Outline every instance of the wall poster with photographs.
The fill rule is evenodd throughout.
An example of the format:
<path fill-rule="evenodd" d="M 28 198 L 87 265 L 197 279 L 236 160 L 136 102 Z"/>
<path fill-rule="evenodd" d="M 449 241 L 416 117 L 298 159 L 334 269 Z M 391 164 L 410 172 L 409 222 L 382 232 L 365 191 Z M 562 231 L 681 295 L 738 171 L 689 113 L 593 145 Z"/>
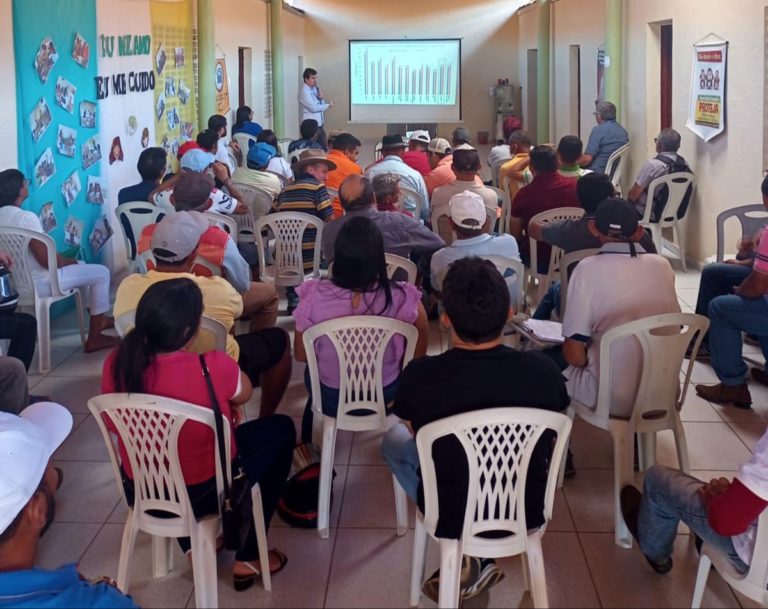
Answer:
<path fill-rule="evenodd" d="M 172 152 L 192 136 L 184 125 L 197 123 L 197 111 L 192 92 L 194 88 L 193 54 L 193 35 L 192 2 L 188 0 L 172 3 L 150 0 L 152 32 L 153 66 L 158 84 L 155 88 L 155 136 L 157 144 L 165 149 L 176 171 L 179 164 Z"/>

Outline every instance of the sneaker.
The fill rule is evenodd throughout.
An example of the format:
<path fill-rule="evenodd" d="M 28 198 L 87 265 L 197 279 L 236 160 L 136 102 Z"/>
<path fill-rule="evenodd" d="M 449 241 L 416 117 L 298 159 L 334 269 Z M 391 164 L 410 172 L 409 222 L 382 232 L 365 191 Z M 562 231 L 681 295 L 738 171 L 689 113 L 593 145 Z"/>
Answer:
<path fill-rule="evenodd" d="M 719 382 L 717 385 L 709 386 L 700 384 L 695 386 L 696 393 L 705 400 L 716 403 L 731 403 L 736 407 L 742 409 L 750 409 L 752 402 L 751 395 L 746 383 L 738 385 L 725 385 Z"/>
<path fill-rule="evenodd" d="M 753 367 L 751 370 L 751 378 L 756 382 L 763 385 L 768 386 L 768 373 L 763 369 Z"/>
<path fill-rule="evenodd" d="M 621 490 L 620 497 L 620 506 L 625 523 L 635 541 L 639 544 L 638 521 L 640 504 L 642 499 L 642 495 L 638 489 L 631 485 L 627 485 Z M 661 574 L 665 574 L 669 572 L 674 564 L 671 557 L 661 561 L 653 560 L 643 553 L 647 561 L 656 573 Z"/>
<path fill-rule="evenodd" d="M 460 593 L 462 601 L 478 595 L 484 590 L 493 586 L 504 579 L 505 575 L 498 566 L 495 560 L 485 558 L 480 560 L 480 573 L 474 583 L 466 586 L 462 586 Z"/>
<path fill-rule="evenodd" d="M 473 597 L 504 579 L 504 574 L 493 559 L 482 559 L 464 555 L 462 559 L 462 565 L 460 577 L 460 599 L 465 600 Z M 422 593 L 437 604 L 439 597 L 439 578 L 440 572 L 438 568 L 430 578 L 425 581 L 422 587 Z"/>

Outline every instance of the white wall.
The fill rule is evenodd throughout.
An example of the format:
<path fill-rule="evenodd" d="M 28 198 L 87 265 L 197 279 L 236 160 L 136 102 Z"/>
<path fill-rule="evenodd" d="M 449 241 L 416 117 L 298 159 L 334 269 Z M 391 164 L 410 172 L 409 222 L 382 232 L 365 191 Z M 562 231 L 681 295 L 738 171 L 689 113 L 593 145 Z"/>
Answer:
<path fill-rule="evenodd" d="M 13 40 L 12 9 L 12 0 L 0 0 L 0 80 L 3 84 L 3 92 L 0 96 L 0 143 L 0 170 L 17 166 L 17 117 L 15 71 Z"/>
<path fill-rule="evenodd" d="M 282 136 L 298 140 L 300 122 L 299 115 L 298 94 L 301 81 L 300 57 L 304 57 L 305 49 L 305 17 L 291 10 L 284 9 L 282 18 L 283 30 L 284 69 L 285 109 L 285 132 Z"/>

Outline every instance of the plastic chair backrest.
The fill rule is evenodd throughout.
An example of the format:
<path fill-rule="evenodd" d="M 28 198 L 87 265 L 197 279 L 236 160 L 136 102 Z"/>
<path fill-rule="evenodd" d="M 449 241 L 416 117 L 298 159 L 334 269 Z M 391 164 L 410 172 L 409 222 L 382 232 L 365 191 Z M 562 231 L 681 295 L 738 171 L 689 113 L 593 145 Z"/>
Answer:
<path fill-rule="evenodd" d="M 338 197 L 338 189 L 336 189 L 326 186 L 326 189 L 328 193 L 330 199 L 332 200 Z"/>
<path fill-rule="evenodd" d="M 374 161 L 379 161 L 382 157 L 382 142 L 377 142 L 374 148 Z"/>
<path fill-rule="evenodd" d="M 552 454 L 545 492 L 544 509 L 545 525 L 551 519 L 559 467 L 569 438 L 572 423 L 567 415 L 535 408 L 519 407 L 499 407 L 476 410 L 444 418 L 426 425 L 417 431 L 416 441 L 424 489 L 424 526 L 433 536 L 439 520 L 438 490 L 432 444 L 441 438 L 453 436 L 462 444 L 469 467 L 469 484 L 462 537 L 463 553 L 473 556 L 496 557 L 518 554 L 526 551 L 528 534 L 525 510 L 525 491 L 529 464 L 535 447 L 547 430 L 553 430 L 557 435 Z M 497 538 L 484 536 L 493 531 L 502 531 L 508 534 Z"/>
<path fill-rule="evenodd" d="M 228 333 L 226 327 L 219 320 L 203 315 L 201 318 L 201 323 L 200 332 L 201 336 L 195 344 L 195 352 L 206 352 L 211 350 L 226 351 L 226 346 Z M 115 318 L 115 329 L 120 337 L 124 337 L 135 325 L 135 320 L 136 310 L 130 310 Z"/>
<path fill-rule="evenodd" d="M 383 428 L 386 418 L 382 373 L 384 356 L 388 345 L 396 334 L 405 338 L 405 349 L 401 366 L 401 370 L 413 359 L 418 333 L 415 326 L 395 319 L 370 315 L 337 318 L 319 323 L 304 331 L 303 338 L 311 382 L 311 392 L 313 407 L 317 412 L 321 412 L 321 391 L 317 356 L 315 350 L 315 341 L 323 337 L 327 338 L 335 349 L 339 360 L 340 382 L 337 421 L 337 428 L 354 431 L 363 431 Z"/>
<path fill-rule="evenodd" d="M 577 220 L 583 217 L 585 211 L 583 208 L 571 207 L 561 207 L 542 212 L 533 216 L 530 220 L 530 223 L 535 223 L 554 222 L 568 220 Z M 559 267 L 558 264 L 563 255 L 563 250 L 552 245 L 548 269 L 551 277 L 558 272 Z M 538 261 L 537 250 L 538 242 L 529 236 L 530 252 L 530 267 L 532 275 L 538 274 Z"/>
<path fill-rule="evenodd" d="M 521 261 L 506 257 L 495 255 L 482 255 L 480 257 L 493 263 L 506 282 L 513 302 L 517 312 L 521 312 L 524 308 L 525 300 L 524 286 L 525 268 Z"/>
<path fill-rule="evenodd" d="M 301 154 L 304 149 L 298 149 L 291 152 L 289 153 L 287 157 L 289 162 L 292 166 L 299 161 Z"/>
<path fill-rule="evenodd" d="M 137 247 L 140 235 L 145 227 L 159 222 L 165 216 L 167 212 L 150 203 L 146 202 L 137 201 L 135 202 L 128 202 L 118 205 L 115 210 L 115 213 L 124 238 L 126 250 L 129 261 L 135 261 L 137 254 Z"/>
<path fill-rule="evenodd" d="M 222 229 L 228 234 L 233 237 L 237 237 L 238 230 L 237 225 L 233 217 L 214 212 L 206 211 L 204 215 L 210 226 Z"/>
<path fill-rule="evenodd" d="M 621 189 L 621 181 L 626 163 L 626 159 L 629 151 L 629 144 L 625 144 L 613 152 L 608 159 L 606 165 L 605 173 L 610 177 L 614 187 Z"/>
<path fill-rule="evenodd" d="M 725 224 L 729 218 L 737 218 L 741 226 L 741 232 L 739 236 L 747 236 L 754 237 L 762 227 L 768 224 L 768 209 L 762 204 L 752 204 L 737 207 L 721 212 L 717 217 L 716 221 L 717 227 L 717 249 L 716 262 L 723 262 L 725 257 Z"/>
<path fill-rule="evenodd" d="M 499 175 L 501 166 L 510 160 L 510 157 L 499 160 L 490 166 L 491 172 L 492 184 L 496 187 L 500 187 L 499 180 Z"/>
<path fill-rule="evenodd" d="M 564 319 L 567 301 L 567 294 L 569 279 L 574 267 L 583 259 L 594 255 L 599 252 L 599 248 L 591 248 L 589 249 L 577 250 L 563 255 L 559 262 L 560 284 L 560 319 Z"/>
<path fill-rule="evenodd" d="M 252 142 L 253 144 L 257 143 L 257 139 L 250 135 L 242 132 L 232 135 L 232 139 L 236 142 L 240 148 L 241 153 L 242 157 L 241 166 L 245 167 L 249 150 Z"/>
<path fill-rule="evenodd" d="M 401 180 L 400 187 L 400 192 L 399 207 L 404 210 L 410 211 L 413 215 L 415 219 L 420 220 L 422 215 L 423 202 L 421 197 L 418 192 L 404 185 Z M 414 209 L 412 210 L 405 206 L 406 199 L 414 202 Z"/>
<path fill-rule="evenodd" d="M 231 166 L 236 168 L 240 166 L 240 162 L 239 162 L 237 157 L 234 152 L 230 149 L 228 147 L 227 152 L 227 154 L 229 162 L 230 162 Z"/>
<path fill-rule="evenodd" d="M 670 313 L 640 319 L 617 326 L 605 332 L 600 341 L 600 363 L 611 362 L 611 353 L 613 345 L 616 341 L 633 338 L 639 342 L 642 350 L 642 369 L 632 415 L 637 430 L 646 431 L 674 428 L 674 419 L 677 406 L 684 403 L 695 358 L 691 357 L 688 363 L 682 391 L 680 391 L 680 375 L 686 350 L 698 331 L 693 347 L 696 354 L 710 323 L 706 317 L 690 313 Z M 610 414 L 612 374 L 624 374 L 626 370 L 615 370 L 612 365 L 601 365 L 600 370 L 595 417 L 607 425 Z"/>
<path fill-rule="evenodd" d="M 288 149 L 292 140 L 289 138 L 280 138 L 278 141 L 278 145 L 280 149 L 281 156 L 287 157 L 288 153 Z"/>
<path fill-rule="evenodd" d="M 36 295 L 34 277 L 33 273 L 40 270 L 30 264 L 31 254 L 28 246 L 33 239 L 41 242 L 46 246 L 48 268 L 47 273 L 51 291 L 51 297 L 59 297 L 65 295 L 60 288 L 57 267 L 57 253 L 55 243 L 49 235 L 32 230 L 8 226 L 0 226 L 0 249 L 10 254 L 14 263 L 12 269 L 11 281 L 19 295 L 18 306 L 34 306 Z"/>
<path fill-rule="evenodd" d="M 271 231 L 275 239 L 274 268 L 275 285 L 299 285 L 304 279 L 305 275 L 303 261 L 303 236 L 306 229 L 313 226 L 316 231 L 312 273 L 312 277 L 319 277 L 322 229 L 324 224 L 322 220 L 312 215 L 298 212 L 278 212 L 264 216 L 256 221 L 254 229 L 258 251 L 260 268 L 263 273 L 266 268 L 266 246 L 261 232 L 267 228 Z"/>
<path fill-rule="evenodd" d="M 390 280 L 394 278 L 397 272 L 398 278 L 404 273 L 407 275 L 406 281 L 415 285 L 417 276 L 417 268 L 415 263 L 408 259 L 391 253 L 385 253 L 385 259 L 387 266 L 387 274 Z M 398 273 L 399 269 L 403 272 Z"/>
<path fill-rule="evenodd" d="M 178 455 L 178 439 L 183 426 L 192 421 L 208 426 L 216 442 L 214 414 L 211 409 L 181 401 L 152 395 L 113 393 L 95 396 L 88 401 L 88 407 L 100 428 L 112 463 L 120 494 L 124 496 L 121 480 L 119 455 L 112 441 L 104 417 L 111 421 L 126 450 L 133 475 L 135 494 L 133 509 L 139 520 L 141 529 L 154 535 L 173 537 L 188 535 L 189 524 L 194 518 Z M 223 488 L 218 448 L 215 443 L 214 453 L 217 489 L 220 496 Z M 230 461 L 230 426 L 224 424 L 224 435 L 227 462 Z M 156 512 L 171 514 L 176 518 L 161 518 Z"/>
<path fill-rule="evenodd" d="M 239 214 L 232 216 L 238 225 L 237 242 L 254 243 L 254 227 L 255 223 L 258 219 L 267 215 L 271 210 L 274 200 L 273 195 L 268 191 L 253 185 L 245 184 L 239 182 L 234 184 L 236 189 L 240 191 L 244 198 L 243 203 L 249 207 L 249 213 L 245 214 Z"/>
<path fill-rule="evenodd" d="M 668 198 L 657 223 L 662 227 L 674 226 L 678 220 L 678 210 L 682 203 L 689 186 L 696 183 L 694 174 L 686 172 L 677 172 L 671 174 L 667 174 L 653 180 L 649 185 L 647 191 L 647 202 L 641 224 L 646 225 L 650 224 L 654 198 L 656 191 L 664 185 L 668 186 Z M 691 208 L 689 204 L 686 211 Z"/>

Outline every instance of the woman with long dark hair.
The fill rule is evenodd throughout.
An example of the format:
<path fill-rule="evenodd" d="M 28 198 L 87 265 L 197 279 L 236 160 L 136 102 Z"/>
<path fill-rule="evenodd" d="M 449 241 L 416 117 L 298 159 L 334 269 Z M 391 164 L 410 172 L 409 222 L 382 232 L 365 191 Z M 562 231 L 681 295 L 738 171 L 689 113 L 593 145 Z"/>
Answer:
<path fill-rule="evenodd" d="M 244 133 L 256 137 L 260 134 L 263 129 L 259 124 L 253 121 L 253 112 L 251 108 L 247 106 L 240 106 L 236 112 L 236 119 L 232 129 L 232 135 L 239 133 Z M 244 150 L 242 154 L 247 155 L 248 150 Z"/>
<path fill-rule="evenodd" d="M 185 349 L 193 342 L 199 330 L 203 310 L 202 293 L 192 280 L 184 278 L 161 281 L 149 287 L 139 302 L 136 312 L 135 326 L 105 361 L 102 382 L 102 392 L 146 393 L 180 400 L 208 408 L 213 407 L 199 356 Z M 274 415 L 240 424 L 242 417 L 241 407 L 252 396 L 252 386 L 247 376 L 239 370 L 237 363 L 224 352 L 212 351 L 203 355 L 222 414 L 232 425 L 232 458 L 238 453 L 250 483 L 260 483 L 266 525 L 270 522 L 289 472 L 295 440 L 295 428 L 291 417 Z M 189 421 L 183 426 L 179 439 L 179 455 L 182 471 L 196 518 L 218 513 L 219 508 L 215 477 L 215 437 L 209 427 Z M 258 551 L 253 524 L 248 537 L 236 554 L 233 569 L 235 590 L 243 590 L 251 586 L 258 574 Z M 130 504 L 133 498 L 132 474 L 125 448 L 121 443 L 120 452 L 127 498 Z M 285 555 L 276 550 L 270 550 L 271 573 L 279 571 L 286 563 Z M 178 540 L 184 552 L 189 553 L 191 547 L 188 537 Z"/>
<path fill-rule="evenodd" d="M 345 222 L 337 235 L 331 278 L 307 281 L 295 289 L 301 299 L 294 313 L 296 326 L 294 349 L 295 358 L 299 361 L 307 361 L 302 338 L 304 331 L 320 322 L 347 316 L 366 315 L 389 317 L 415 325 L 419 332 L 414 357 L 425 356 L 427 345 L 427 317 L 421 301 L 421 292 L 410 283 L 390 281 L 387 274 L 382 233 L 370 219 L 356 215 Z M 334 348 L 328 339 L 319 339 L 316 344 L 322 396 L 322 409 L 325 414 L 335 417 L 338 405 L 340 380 L 338 359 Z M 384 398 L 387 403 L 394 399 L 404 350 L 404 339 L 396 335 L 388 346 L 384 358 L 383 369 Z M 312 421 L 311 402 L 308 401 L 302 424 L 302 439 L 310 442 Z M 305 375 L 305 384 L 310 388 L 308 371 Z"/>

